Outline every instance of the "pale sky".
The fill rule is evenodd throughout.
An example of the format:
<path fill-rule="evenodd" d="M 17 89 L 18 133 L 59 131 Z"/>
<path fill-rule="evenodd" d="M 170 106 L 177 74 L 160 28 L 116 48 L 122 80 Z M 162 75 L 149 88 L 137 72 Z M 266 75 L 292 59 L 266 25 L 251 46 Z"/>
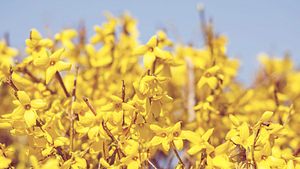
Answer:
<path fill-rule="evenodd" d="M 104 20 L 103 11 L 109 11 L 116 15 L 120 14 L 124 11 L 129 11 L 139 22 L 140 40 L 144 42 L 160 28 L 167 28 L 172 38 L 178 37 L 185 42 L 193 42 L 200 46 L 202 42 L 196 5 L 200 3 L 204 4 L 206 11 L 206 15 L 213 18 L 217 32 L 227 34 L 229 41 L 228 52 L 230 56 L 241 60 L 241 65 L 239 79 L 246 83 L 250 82 L 258 66 L 257 55 L 262 52 L 266 52 L 278 56 L 282 56 L 286 51 L 290 52 L 295 61 L 299 66 L 300 58 L 300 0 L 287 0 L 283 1 L 267 0 L 260 1 L 256 0 L 249 1 L 237 0 L 155 0 L 148 1 L 138 0 L 121 0 L 117 1 L 99 0 L 80 1 L 68 0 L 56 0 L 48 1 L 28 0 L 24 1 L 10 0 L 1 2 L 0 11 L 0 38 L 7 31 L 10 35 L 10 40 L 12 45 L 19 48 L 24 47 L 26 39 L 31 28 L 36 28 L 44 34 L 49 30 L 54 33 L 62 29 L 71 27 L 76 28 L 82 19 L 86 23 L 89 33 L 91 36 L 94 24 L 101 24 Z"/>

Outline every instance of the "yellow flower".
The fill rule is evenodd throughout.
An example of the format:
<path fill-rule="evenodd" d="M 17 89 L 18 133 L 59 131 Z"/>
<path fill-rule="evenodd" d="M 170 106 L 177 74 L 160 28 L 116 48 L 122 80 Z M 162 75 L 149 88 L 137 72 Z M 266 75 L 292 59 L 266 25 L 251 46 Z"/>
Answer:
<path fill-rule="evenodd" d="M 209 142 L 209 138 L 210 138 L 212 134 L 214 129 L 209 129 L 201 136 L 197 135 L 199 134 L 193 132 L 189 132 L 189 133 L 186 137 L 191 143 L 192 144 L 187 152 L 192 155 L 194 155 L 200 152 L 204 149 L 205 149 L 206 153 L 209 154 L 214 150 L 214 148 Z"/>
<path fill-rule="evenodd" d="M 159 42 L 157 36 L 152 36 L 146 45 L 138 47 L 134 52 L 135 55 L 144 55 L 144 60 L 143 60 L 145 68 L 149 70 L 156 71 L 158 70 L 154 70 L 154 69 L 156 65 L 160 72 L 163 68 L 163 66 L 159 67 L 155 62 L 157 58 L 161 60 L 164 63 L 170 64 L 174 64 L 173 61 L 172 55 L 169 52 L 165 51 L 158 47 Z M 167 67 L 166 67 L 166 68 L 170 69 Z M 169 69 L 168 71 L 170 71 Z"/>
<path fill-rule="evenodd" d="M 225 137 L 231 139 L 235 144 L 243 146 L 246 149 L 250 148 L 253 144 L 254 142 L 254 134 L 251 134 L 249 128 L 248 124 L 245 122 L 243 122 L 239 127 L 238 125 L 237 129 L 232 129 L 232 131 Z"/>
<path fill-rule="evenodd" d="M 7 158 L 2 155 L 0 155 L 0 168 L 3 169 L 1 168 L 5 169 L 3 168 L 9 168 L 10 164 L 11 164 L 12 160 Z"/>
<path fill-rule="evenodd" d="M 27 127 L 31 127 L 35 125 L 36 125 L 36 121 L 38 117 L 37 113 L 36 111 L 46 106 L 46 102 L 40 99 L 37 99 L 31 100 L 27 93 L 23 91 L 19 91 L 17 92 L 18 100 L 15 100 L 14 102 L 17 106 L 11 114 L 4 115 L 5 118 L 10 118 L 18 120 L 19 119 L 24 119 L 27 125 Z"/>
<path fill-rule="evenodd" d="M 101 26 L 94 26 L 94 29 L 96 33 L 93 37 L 92 35 L 90 42 L 93 44 L 95 44 L 100 42 L 107 43 L 105 44 L 110 43 L 110 44 L 113 43 L 115 40 L 115 30 L 117 25 L 117 21 L 114 17 L 107 15 L 108 21 Z"/>
<path fill-rule="evenodd" d="M 145 160 L 146 156 L 146 153 L 140 153 L 139 150 L 139 143 L 133 140 L 129 140 L 125 143 L 127 143 L 127 145 L 125 149 L 126 157 L 122 158 L 121 161 L 128 169 L 137 169 L 141 167 L 141 163 Z"/>
<path fill-rule="evenodd" d="M 112 95 L 110 98 L 111 102 L 108 104 L 107 104 L 101 108 L 101 111 L 105 112 L 104 120 L 106 121 L 109 120 L 114 123 L 118 124 L 123 120 L 123 115 L 125 112 L 123 111 L 127 111 L 131 112 L 135 110 L 135 108 L 131 105 L 127 103 L 123 102 L 123 101 L 120 97 Z"/>
<path fill-rule="evenodd" d="M 7 69 L 13 64 L 12 59 L 14 57 L 18 54 L 18 51 L 15 49 L 7 46 L 6 42 L 3 40 L 1 40 L 0 43 L 0 66 L 1 70 L 3 68 L 7 68 Z"/>
<path fill-rule="evenodd" d="M 26 39 L 26 52 L 30 54 L 35 53 L 39 53 L 40 51 L 44 51 L 44 50 L 53 46 L 53 44 L 52 40 L 48 39 L 43 39 L 41 35 L 36 29 L 32 29 L 30 33 L 30 35 L 29 39 Z"/>
<path fill-rule="evenodd" d="M 164 128 L 154 124 L 150 125 L 150 129 L 154 132 L 155 136 L 151 139 L 150 144 L 152 146 L 162 145 L 164 151 L 169 151 L 171 144 L 174 144 L 176 148 L 176 149 L 181 150 L 183 147 L 183 140 L 188 138 L 190 136 L 190 132 L 182 130 L 181 129 L 181 122 L 177 122 L 174 126 Z"/>
<path fill-rule="evenodd" d="M 87 168 L 87 163 L 85 159 L 76 155 L 77 156 L 73 157 L 70 159 L 64 162 L 64 164 L 60 167 L 63 169 L 70 169 L 68 168 L 74 169 L 78 169 Z"/>
<path fill-rule="evenodd" d="M 74 39 L 77 35 L 77 34 L 76 30 L 72 29 L 65 29 L 67 30 L 63 30 L 61 33 L 57 33 L 55 36 L 55 40 L 57 40 L 61 41 L 61 42 L 66 48 L 70 49 L 74 49 L 75 47 L 74 42 L 73 44 L 72 39 Z"/>
<path fill-rule="evenodd" d="M 46 69 L 46 73 L 45 75 L 46 79 L 46 83 L 47 85 L 56 73 L 64 70 L 70 70 L 72 65 L 69 63 L 68 63 L 61 61 L 61 56 L 63 55 L 64 51 L 64 49 L 63 48 L 56 51 L 52 54 L 50 54 L 47 52 L 44 53 L 40 55 L 38 55 L 38 57 L 34 59 L 34 65 L 37 66 L 41 67 Z"/>
<path fill-rule="evenodd" d="M 15 57 L 18 53 L 19 52 L 15 49 L 7 46 L 6 42 L 4 40 L 0 40 L 0 85 L 3 83 L 1 82 L 7 79 L 7 78 L 10 74 L 10 66 L 14 65 L 13 64 L 13 57 Z"/>
<path fill-rule="evenodd" d="M 112 63 L 113 59 L 113 46 L 109 44 L 104 45 L 102 48 L 97 51 L 96 50 L 93 45 L 89 44 L 88 46 L 87 44 L 85 48 L 87 53 L 90 57 L 90 64 L 94 67 L 104 67 Z"/>
<path fill-rule="evenodd" d="M 162 48 L 166 46 L 172 46 L 173 44 L 173 43 L 169 38 L 168 40 L 167 34 L 163 31 L 161 30 L 156 33 L 157 34 L 158 44 L 160 48 Z"/>
<path fill-rule="evenodd" d="M 216 89 L 218 85 L 222 83 L 223 76 L 224 75 L 220 74 L 220 67 L 216 65 L 210 68 L 205 71 L 200 79 L 197 84 L 198 89 L 199 88 L 201 88 L 205 85 L 208 85 L 210 89 Z"/>

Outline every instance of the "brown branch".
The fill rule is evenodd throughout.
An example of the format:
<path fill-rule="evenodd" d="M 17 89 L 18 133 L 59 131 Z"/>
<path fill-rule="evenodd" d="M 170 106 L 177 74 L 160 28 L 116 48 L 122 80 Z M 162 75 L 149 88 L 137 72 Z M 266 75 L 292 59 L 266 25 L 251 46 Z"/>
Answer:
<path fill-rule="evenodd" d="M 123 79 L 122 81 L 122 101 L 125 102 L 125 93 L 126 95 L 125 90 L 125 83 Z"/>
<path fill-rule="evenodd" d="M 14 83 L 12 79 L 12 75 L 13 71 L 12 67 L 10 67 L 10 74 L 6 81 L 3 82 L 14 90 L 14 94 L 17 99 L 19 100 L 18 95 L 17 97 L 17 93 L 19 90 Z"/>
<path fill-rule="evenodd" d="M 25 67 L 23 68 L 23 72 L 29 76 L 33 81 L 38 83 L 41 82 L 42 82 L 42 80 L 36 77 Z"/>
<path fill-rule="evenodd" d="M 148 158 L 147 161 L 154 169 L 158 169 L 157 168 Z"/>
<path fill-rule="evenodd" d="M 102 126 L 105 131 L 109 137 L 110 137 L 112 141 L 117 143 L 118 142 L 117 139 L 116 139 L 108 128 L 105 122 L 103 120 L 102 122 Z"/>
<path fill-rule="evenodd" d="M 76 66 L 76 71 L 74 79 L 73 88 L 72 95 L 72 99 L 70 105 L 70 125 L 71 123 L 70 130 L 70 142 L 71 140 L 70 147 L 70 153 L 73 152 L 74 146 L 74 133 L 75 135 L 74 130 L 74 111 L 72 107 L 73 104 L 76 100 L 76 94 L 77 80 L 78 72 L 79 68 L 77 67 Z"/>
<path fill-rule="evenodd" d="M 102 126 L 105 131 L 109 137 L 110 137 L 112 141 L 116 143 L 117 145 L 118 146 L 118 141 L 113 135 L 109 129 L 108 128 L 105 122 L 103 120 L 102 122 Z M 116 151 L 117 149 L 117 153 L 119 157 L 119 159 L 120 159 L 125 156 L 125 153 L 118 147 L 117 148 Z"/>
<path fill-rule="evenodd" d="M 125 103 L 125 93 L 126 95 L 125 90 L 125 83 L 123 79 L 122 81 L 122 102 Z M 125 114 L 123 109 L 122 111 L 122 126 L 126 125 L 125 124 Z"/>
<path fill-rule="evenodd" d="M 63 89 L 64 93 L 65 93 L 66 97 L 70 97 L 70 95 L 67 90 L 62 78 L 62 77 L 58 71 L 55 73 L 55 74 L 58 81 Z"/>
<path fill-rule="evenodd" d="M 133 119 L 128 127 L 125 132 L 125 136 L 127 136 L 132 126 L 136 121 L 137 119 L 137 114 L 139 113 L 135 112 L 135 115 Z"/>
<path fill-rule="evenodd" d="M 253 164 L 254 168 L 255 169 L 257 168 L 256 159 L 255 161 L 254 153 L 255 149 L 254 151 L 256 143 L 258 138 L 258 136 L 260 132 L 260 127 L 256 132 L 252 147 L 252 152 L 251 150 Z"/>
<path fill-rule="evenodd" d="M 171 146 L 176 156 L 180 163 L 183 167 L 184 168 L 185 168 L 184 165 L 183 161 L 180 157 L 175 145 L 173 141 L 171 142 Z"/>
<path fill-rule="evenodd" d="M 87 97 L 83 96 L 83 99 L 84 101 L 92 112 L 95 116 L 97 115 L 96 111 L 89 101 L 89 99 Z"/>

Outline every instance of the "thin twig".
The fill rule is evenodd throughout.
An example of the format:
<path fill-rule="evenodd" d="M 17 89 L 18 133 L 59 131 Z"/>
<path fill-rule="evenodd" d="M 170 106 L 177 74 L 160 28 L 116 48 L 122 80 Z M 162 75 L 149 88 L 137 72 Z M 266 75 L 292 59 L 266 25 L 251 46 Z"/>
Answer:
<path fill-rule="evenodd" d="M 117 143 L 118 146 L 118 141 L 113 135 L 106 125 L 106 124 L 103 120 L 102 122 L 102 126 L 104 130 L 111 139 L 113 142 Z M 89 101 L 87 97 L 83 97 L 83 99 L 89 108 L 93 113 L 96 117 L 97 114 L 96 111 Z M 120 160 L 124 155 L 125 157 L 125 153 L 122 150 L 117 147 L 117 153 L 119 157 Z"/>
<path fill-rule="evenodd" d="M 182 159 L 180 157 L 175 145 L 173 141 L 171 142 L 171 146 L 177 158 L 182 165 L 184 169 L 184 164 Z"/>
<path fill-rule="evenodd" d="M 130 131 L 131 128 L 133 124 L 135 124 L 137 118 L 137 114 L 139 113 L 135 112 L 135 115 L 130 124 L 126 130 L 125 132 L 125 136 L 127 136 L 127 135 Z"/>
<path fill-rule="evenodd" d="M 107 134 L 111 139 L 113 141 L 117 143 L 118 142 L 117 139 L 116 139 L 108 128 L 105 122 L 103 120 L 102 122 L 102 126 L 105 131 Z"/>
<path fill-rule="evenodd" d="M 72 99 L 70 105 L 70 124 L 71 122 L 70 131 L 70 141 L 71 139 L 70 148 L 70 153 L 73 152 L 74 144 L 74 109 L 72 107 L 73 104 L 76 100 L 76 91 L 77 83 L 78 69 L 80 68 L 76 67 L 76 71 L 74 79 L 73 89 L 72 94 Z"/>
<path fill-rule="evenodd" d="M 42 82 L 42 80 L 36 77 L 25 67 L 23 70 L 23 72 L 29 76 L 33 81 L 38 83 L 41 82 Z"/>
<path fill-rule="evenodd" d="M 14 90 L 14 93 L 15 97 L 19 100 L 17 93 L 19 90 L 14 83 L 12 79 L 12 75 L 13 71 L 12 67 L 10 67 L 10 74 L 6 81 L 4 83 L 6 84 Z"/>
<path fill-rule="evenodd" d="M 158 169 L 157 168 L 148 158 L 147 161 L 154 169 Z"/>
<path fill-rule="evenodd" d="M 126 95 L 125 90 L 125 82 L 126 81 L 122 80 L 122 101 L 125 102 L 125 95 L 126 97 L 125 93 Z"/>
<path fill-rule="evenodd" d="M 122 81 L 122 102 L 125 103 L 125 93 L 126 95 L 125 90 L 125 83 L 123 79 Z M 125 114 L 123 109 L 122 111 L 122 126 L 126 125 L 125 124 Z"/>
<path fill-rule="evenodd" d="M 106 125 L 106 124 L 103 120 L 102 122 L 102 126 L 105 131 L 107 134 L 111 139 L 111 140 L 117 144 L 116 150 L 117 152 L 117 154 L 119 158 L 120 159 L 125 156 L 125 154 L 118 146 L 118 141 L 111 132 Z"/>
<path fill-rule="evenodd" d="M 258 168 L 257 167 L 256 161 L 254 155 L 255 147 L 258 137 L 258 136 L 260 132 L 260 127 L 256 132 L 252 147 L 252 152 L 251 150 L 253 165 L 254 165 L 254 169 Z"/>
<path fill-rule="evenodd" d="M 87 97 L 83 96 L 83 99 L 84 101 L 92 112 L 95 116 L 97 115 L 96 111 L 89 101 L 89 99 Z"/>
<path fill-rule="evenodd" d="M 70 97 L 70 95 L 67 90 L 62 78 L 62 77 L 58 71 L 57 70 L 56 74 L 55 74 L 58 81 L 63 89 L 64 93 L 65 93 L 66 97 Z"/>

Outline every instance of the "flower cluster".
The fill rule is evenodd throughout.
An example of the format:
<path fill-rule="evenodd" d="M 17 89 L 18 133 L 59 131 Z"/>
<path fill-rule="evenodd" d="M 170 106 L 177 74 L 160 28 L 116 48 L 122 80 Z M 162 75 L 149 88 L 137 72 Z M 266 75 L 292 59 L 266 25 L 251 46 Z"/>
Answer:
<path fill-rule="evenodd" d="M 143 45 L 138 40 L 137 21 L 126 13 L 118 17 L 107 15 L 107 21 L 100 26 L 94 26 L 94 36 L 87 38 L 85 26 L 81 26 L 78 30 L 66 29 L 49 38 L 44 37 L 35 29 L 31 30 L 26 41 L 26 55 L 14 63 L 13 58 L 19 55 L 17 50 L 9 46 L 7 40 L 0 41 L 0 79 L 1 83 L 0 142 L 0 168 L 68 169 L 95 168 L 178 168 L 223 169 L 236 168 L 289 169 L 300 168 L 300 132 L 296 129 L 300 127 L 300 72 L 294 68 L 292 60 L 287 56 L 282 59 L 272 58 L 264 54 L 260 57 L 261 67 L 251 87 L 245 87 L 236 80 L 239 64 L 238 60 L 228 57 L 226 51 L 227 37 L 215 34 L 212 23 L 203 22 L 203 33 L 206 41 L 202 48 L 172 42 L 165 31 L 160 30 Z"/>

